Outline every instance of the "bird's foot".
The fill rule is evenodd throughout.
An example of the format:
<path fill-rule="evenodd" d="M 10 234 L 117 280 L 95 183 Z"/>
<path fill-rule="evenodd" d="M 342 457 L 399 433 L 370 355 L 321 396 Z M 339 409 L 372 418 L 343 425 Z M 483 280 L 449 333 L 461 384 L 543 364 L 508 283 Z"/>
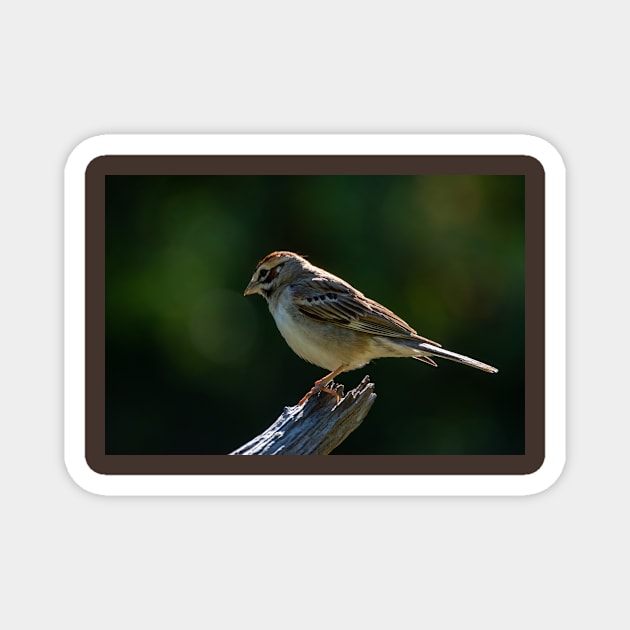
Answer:
<path fill-rule="evenodd" d="M 325 381 L 317 381 L 311 389 L 307 392 L 303 398 L 299 401 L 298 406 L 300 406 L 307 402 L 312 396 L 317 394 L 321 392 L 326 392 L 336 397 L 336 402 L 338 403 L 342 396 L 335 390 L 325 386 L 331 382 L 330 380 L 327 384 Z"/>

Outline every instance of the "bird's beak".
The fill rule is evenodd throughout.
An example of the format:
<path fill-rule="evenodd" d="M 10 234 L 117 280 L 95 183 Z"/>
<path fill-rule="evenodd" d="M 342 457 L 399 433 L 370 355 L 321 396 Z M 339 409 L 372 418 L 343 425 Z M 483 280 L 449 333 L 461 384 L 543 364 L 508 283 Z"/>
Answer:
<path fill-rule="evenodd" d="M 256 293 L 257 293 L 257 286 L 256 282 L 252 279 L 247 286 L 245 290 L 243 295 L 246 296 Z"/>

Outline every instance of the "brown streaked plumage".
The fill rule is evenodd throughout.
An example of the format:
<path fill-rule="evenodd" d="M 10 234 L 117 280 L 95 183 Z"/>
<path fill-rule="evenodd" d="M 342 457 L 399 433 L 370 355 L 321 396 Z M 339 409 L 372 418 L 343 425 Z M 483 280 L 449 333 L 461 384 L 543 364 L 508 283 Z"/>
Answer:
<path fill-rule="evenodd" d="M 280 332 L 294 352 L 304 359 L 329 371 L 326 376 L 318 380 L 299 404 L 303 403 L 311 396 L 321 390 L 340 373 L 361 367 L 373 359 L 385 357 L 409 357 L 437 367 L 432 357 L 446 358 L 494 374 L 497 369 L 474 359 L 444 349 L 436 342 L 421 336 L 403 320 L 384 306 L 369 298 L 340 278 L 311 264 L 303 257 L 288 251 L 276 251 L 267 255 L 258 264 L 243 295 L 258 293 L 265 298 Z"/>

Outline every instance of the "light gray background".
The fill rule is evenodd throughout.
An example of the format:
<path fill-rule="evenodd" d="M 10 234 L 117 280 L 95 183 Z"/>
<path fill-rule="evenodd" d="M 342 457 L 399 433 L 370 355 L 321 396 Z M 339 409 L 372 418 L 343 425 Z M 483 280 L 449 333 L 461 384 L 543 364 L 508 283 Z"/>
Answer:
<path fill-rule="evenodd" d="M 31 628 L 62 624 L 64 628 L 245 628 L 272 624 L 278 628 L 351 627 L 475 627 L 494 628 L 567 627 L 578 620 L 586 627 L 621 627 L 627 624 L 628 509 L 627 445 L 630 432 L 627 407 L 628 139 L 627 36 L 621 4 L 603 1 L 594 6 L 543 2 L 353 3 L 334 1 L 308 5 L 287 2 L 133 3 L 34 2 L 2 9 L 0 47 L 2 62 L 0 228 L 0 285 L 3 294 L 0 333 L 0 414 L 2 627 Z M 303 499 L 101 498 L 84 493 L 67 477 L 62 458 L 62 170 L 67 155 L 82 138 L 105 132 L 508 132 L 537 134 L 555 144 L 568 166 L 569 407 L 568 462 L 562 478 L 547 492 L 530 498 L 444 499 Z"/>

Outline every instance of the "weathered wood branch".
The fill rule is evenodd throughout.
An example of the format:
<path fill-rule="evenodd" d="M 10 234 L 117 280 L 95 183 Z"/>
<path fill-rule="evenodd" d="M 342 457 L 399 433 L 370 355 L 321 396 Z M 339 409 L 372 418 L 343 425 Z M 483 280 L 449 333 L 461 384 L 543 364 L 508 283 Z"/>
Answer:
<path fill-rule="evenodd" d="M 322 392 L 312 397 L 302 406 L 286 407 L 276 421 L 262 433 L 231 453 L 231 455 L 327 455 L 349 436 L 361 423 L 369 411 L 376 397 L 373 384 L 367 375 L 359 385 L 344 395 L 343 385 L 332 383 L 326 386 L 342 396 L 338 403 L 331 393 Z"/>

